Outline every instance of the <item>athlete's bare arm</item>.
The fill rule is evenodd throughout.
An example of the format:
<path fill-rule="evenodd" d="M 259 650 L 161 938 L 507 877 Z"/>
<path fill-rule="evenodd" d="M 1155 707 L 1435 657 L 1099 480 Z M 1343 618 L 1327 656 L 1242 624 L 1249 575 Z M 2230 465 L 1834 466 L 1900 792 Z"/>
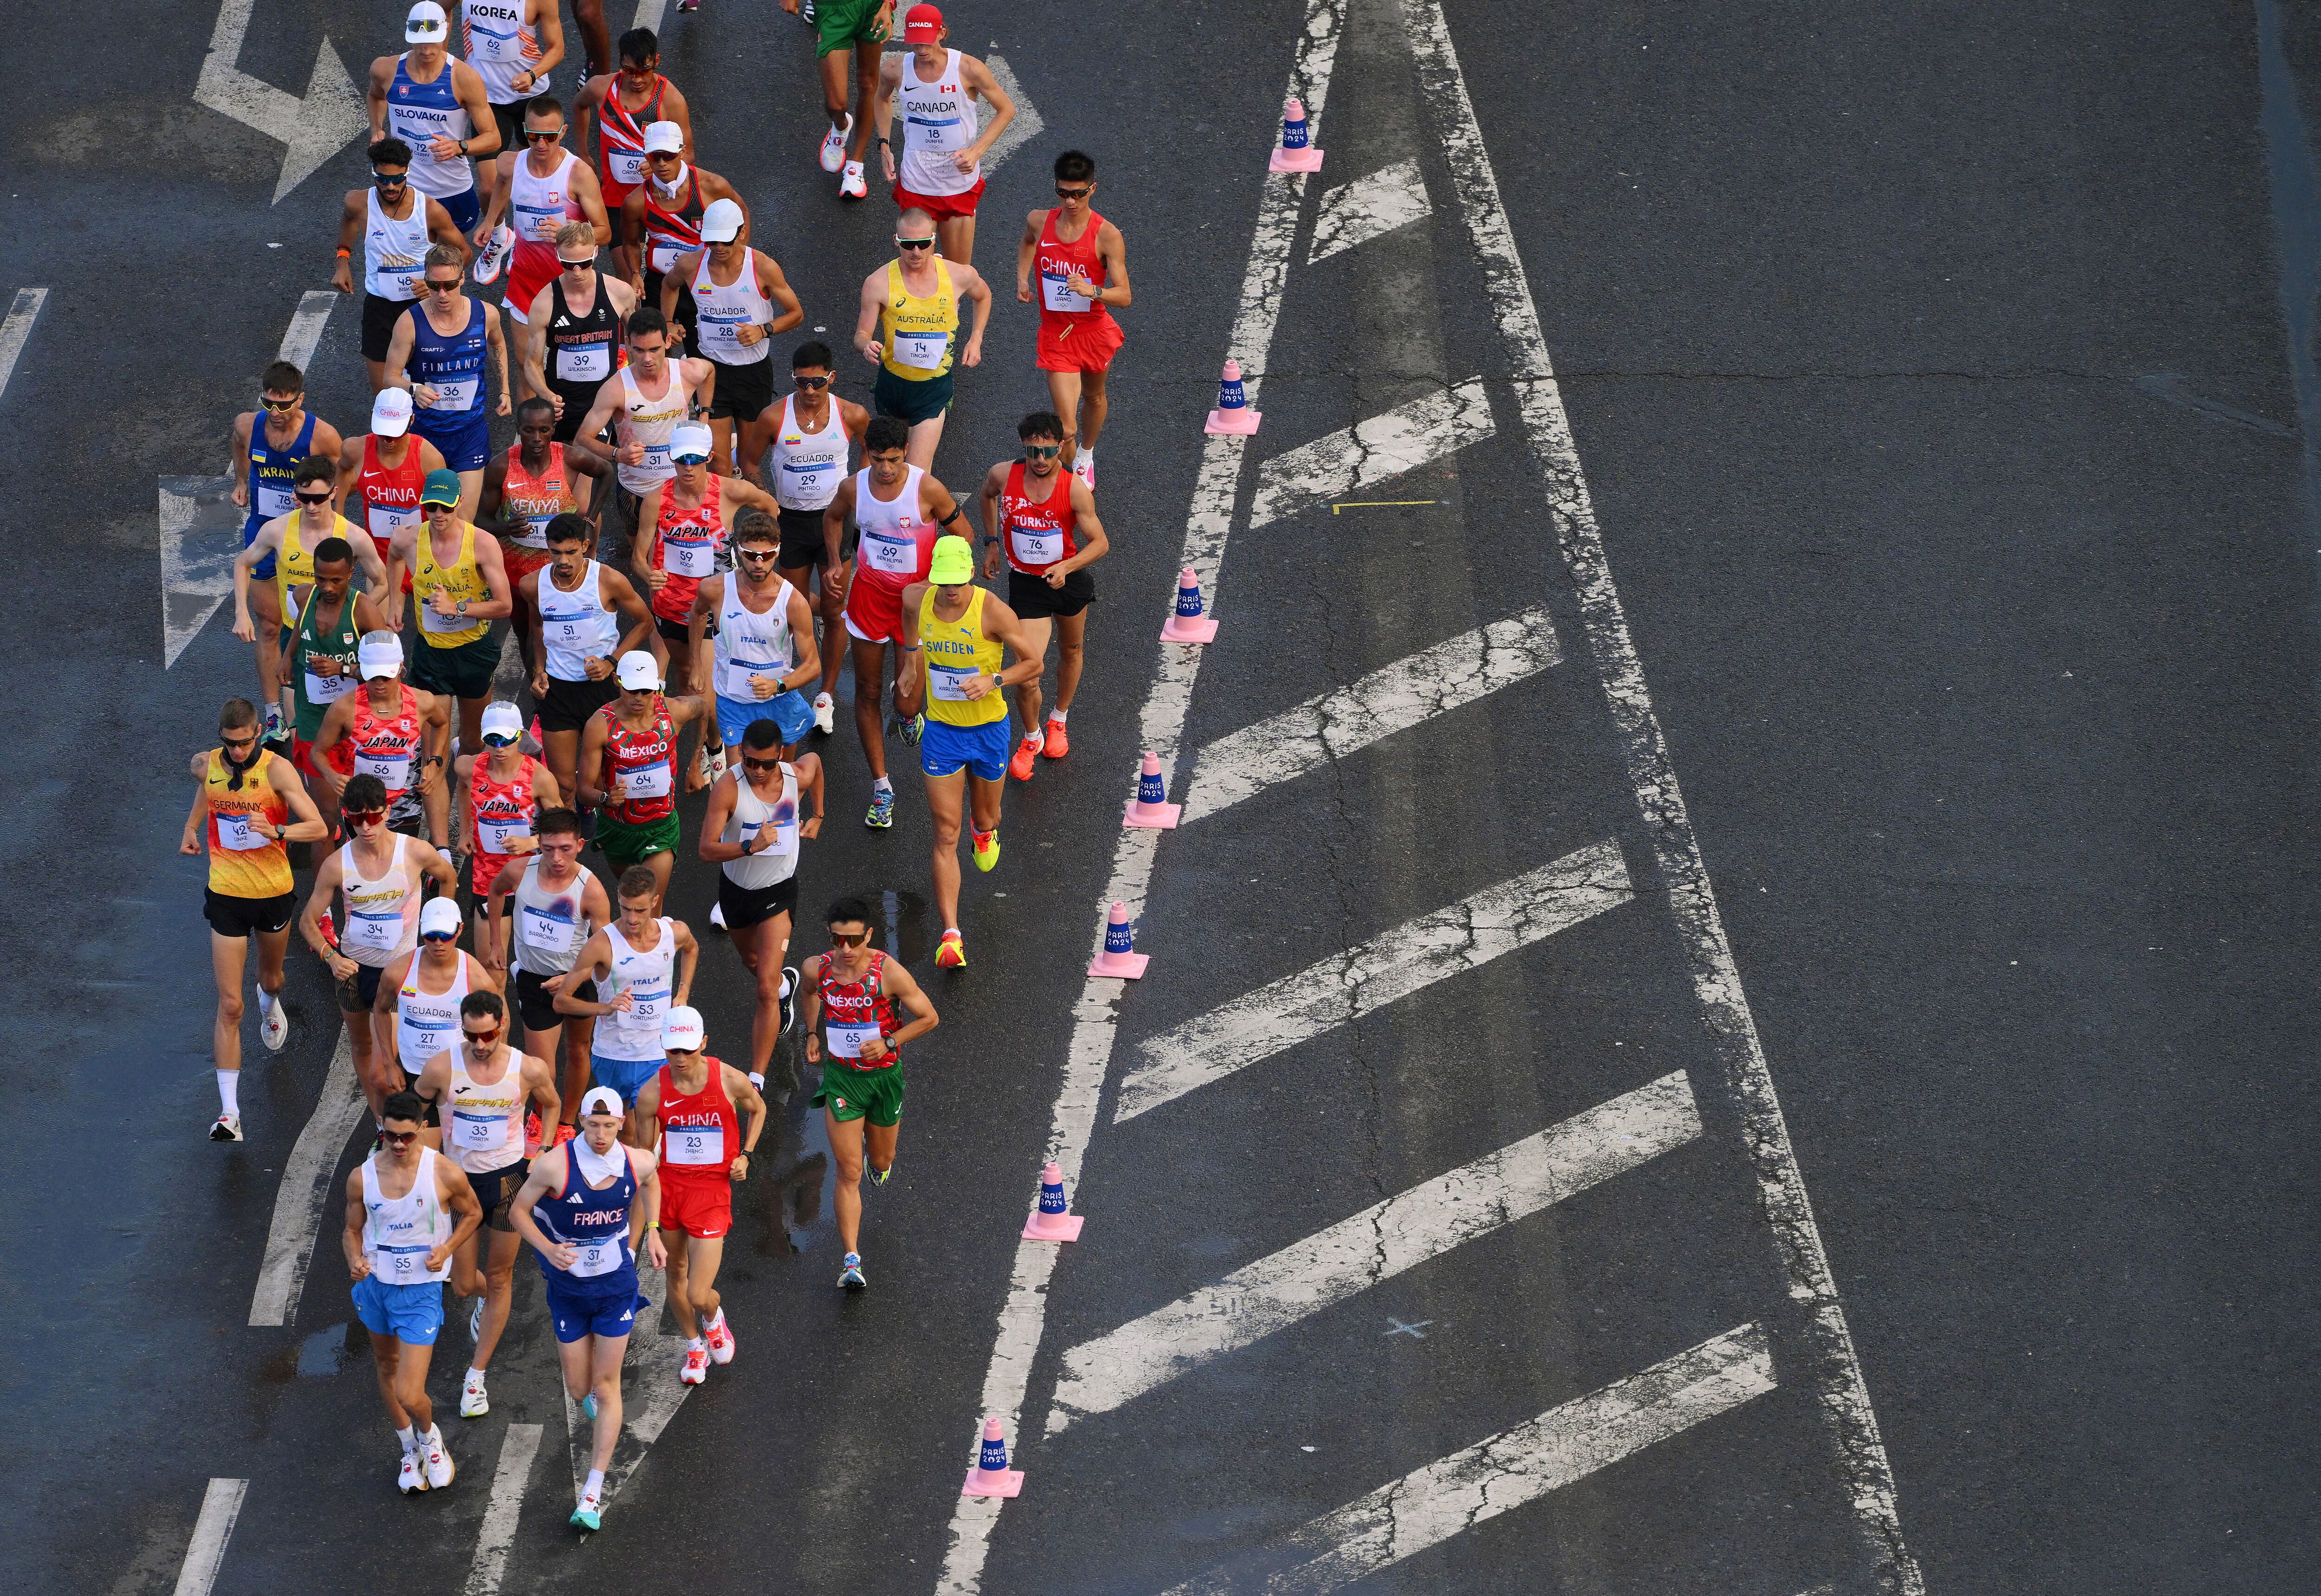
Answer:
<path fill-rule="evenodd" d="M 608 795 L 597 784 L 601 776 L 606 732 L 604 716 L 591 713 L 583 729 L 577 761 L 576 778 L 582 809 L 595 809 L 605 803 Z M 585 1011 L 560 1011 L 569 1012 L 581 1012 Z M 598 1012 L 595 1008 L 585 1012 Z"/>
<path fill-rule="evenodd" d="M 243 413 L 236 416 L 232 431 L 232 484 L 230 501 L 238 507 L 247 508 L 250 503 L 249 476 L 250 468 L 250 455 L 253 425 L 257 420 L 256 413 Z"/>
<path fill-rule="evenodd" d="M 601 247 L 613 241 L 613 229 L 606 212 L 600 181 L 594 169 L 583 159 L 573 165 L 569 178 L 569 199 L 580 207 L 583 218 L 595 228 L 596 243 Z"/>
<path fill-rule="evenodd" d="M 464 1242 L 475 1234 L 483 1221 L 483 1211 L 464 1172 L 449 1158 L 438 1157 L 433 1164 L 437 1175 L 437 1199 L 452 1213 L 455 1222 L 451 1235 L 427 1253 L 424 1265 L 431 1272 L 441 1267 Z"/>
<path fill-rule="evenodd" d="M 232 569 L 236 613 L 232 631 L 237 639 L 247 643 L 255 639 L 255 629 L 249 608 L 250 589 L 255 565 L 279 549 L 290 514 L 266 521 L 252 541 L 237 556 Z"/>
<path fill-rule="evenodd" d="M 578 427 L 574 441 L 583 452 L 612 464 L 617 459 L 616 447 L 604 442 L 599 435 L 610 423 L 623 397 L 623 379 L 617 373 L 600 385 L 596 399 Z M 607 284 L 600 273 L 599 291 L 603 292 Z M 568 448 L 568 458 L 575 451 Z"/>
<path fill-rule="evenodd" d="M 881 967 L 881 984 L 885 993 L 913 1017 L 897 1029 L 894 1037 L 879 1046 L 880 1053 L 897 1049 L 934 1029 L 941 1020 L 931 1000 L 907 969 L 900 968 L 898 961 L 889 959 Z M 864 1057 L 878 1056 L 866 1049 Z"/>
<path fill-rule="evenodd" d="M 205 849 L 204 822 L 208 814 L 208 797 L 206 790 L 206 775 L 210 751 L 205 750 L 193 757 L 191 773 L 196 784 L 193 802 L 181 840 L 179 852 L 183 855 L 198 857 Z"/>
<path fill-rule="evenodd" d="M 425 209 L 427 231 L 432 243 L 451 245 L 460 251 L 463 267 L 474 255 L 474 247 L 462 232 L 441 202 L 421 195 Z"/>
<path fill-rule="evenodd" d="M 1003 461 L 992 466 L 979 486 L 978 494 L 978 512 L 983 527 L 984 549 L 981 573 L 986 580 L 997 578 L 1002 565 L 1000 506 L 1006 482 L 1015 462 Z"/>
<path fill-rule="evenodd" d="M 742 509 L 755 508 L 770 515 L 778 513 L 778 505 L 763 486 L 733 478 L 724 478 L 720 496 L 720 517 L 730 532 Z"/>
<path fill-rule="evenodd" d="M 810 798 L 813 812 L 799 821 L 799 833 L 802 839 L 813 839 L 817 838 L 826 813 L 824 772 L 824 762 L 814 752 L 798 755 L 793 762 L 802 793 Z"/>
<path fill-rule="evenodd" d="M 286 761 L 278 757 L 270 762 L 268 768 L 269 783 L 284 800 L 294 821 L 284 829 L 283 842 L 317 842 L 327 838 L 329 829 L 297 772 Z"/>
<path fill-rule="evenodd" d="M 565 1147 L 569 1143 L 545 1149 L 531 1160 L 527 1177 L 512 1203 L 509 1219 L 521 1237 L 550 1263 L 559 1268 L 569 1268 L 577 1257 L 577 1248 L 552 1241 L 540 1229 L 532 1214 L 535 1205 L 563 1187 L 567 1175 Z"/>
<path fill-rule="evenodd" d="M 720 1067 L 728 1098 L 747 1118 L 742 1130 L 742 1147 L 736 1150 L 738 1156 L 752 1156 L 751 1149 L 761 1136 L 769 1111 L 764 1098 L 751 1084 L 746 1073 L 721 1061 Z M 732 1171 L 731 1178 L 737 1183 L 746 1179 L 747 1170 Z"/>
<path fill-rule="evenodd" d="M 576 959 L 570 973 L 576 978 L 568 984 L 572 987 L 588 985 L 609 975 L 613 957 L 605 928 L 600 926 L 594 931 Z M 560 989 L 552 994 L 552 1006 L 560 1014 L 597 1016 L 614 1012 L 625 1012 L 633 1005 L 631 994 L 624 989 L 608 1001 L 584 1000 L 573 995 L 570 991 Z"/>
<path fill-rule="evenodd" d="M 615 654 L 644 649 L 653 654 L 665 673 L 667 665 L 667 644 L 660 636 L 646 598 L 618 571 L 604 567 L 599 574 L 599 591 L 627 624 Z M 587 665 L 591 681 L 602 680 L 612 673 L 613 664 L 604 664 L 602 676 L 597 673 L 598 661 L 592 658 Z"/>
<path fill-rule="evenodd" d="M 383 364 L 383 385 L 412 389 L 416 398 L 420 392 L 406 373 L 405 367 L 413 351 L 414 331 L 410 312 L 398 314 Z M 432 403 L 435 393 L 430 387 L 423 395 Z"/>
<path fill-rule="evenodd" d="M 487 968 L 503 974 L 508 966 L 507 920 L 503 905 L 520 883 L 529 863 L 519 858 L 504 866 L 494 878 L 487 892 L 486 929 L 479 955 Z"/>
<path fill-rule="evenodd" d="M 561 1099 L 556 1084 L 555 1073 L 546 1062 L 535 1056 L 521 1055 L 522 1078 L 527 1092 L 527 1099 L 538 1112 L 543 1125 L 554 1127 L 560 1120 Z"/>
<path fill-rule="evenodd" d="M 367 1212 L 365 1202 L 362 1163 L 350 1172 L 345 1186 L 345 1209 L 341 1239 L 343 1254 L 353 1281 L 358 1283 L 369 1277 L 371 1272 L 369 1259 L 362 1245 Z"/>
<path fill-rule="evenodd" d="M 496 374 L 497 396 L 494 413 L 503 416 L 512 413 L 513 400 L 508 380 L 508 349 L 497 307 L 487 302 L 484 305 L 487 343 Z"/>
<path fill-rule="evenodd" d="M 893 104 L 900 86 L 902 64 L 909 52 L 882 54 L 877 89 L 869 116 L 870 133 L 880 150 L 883 175 L 888 183 L 896 182 L 897 174 L 897 159 L 891 141 Z"/>
<path fill-rule="evenodd" d="M 669 580 L 668 571 L 654 567 L 651 558 L 660 543 L 659 522 L 662 503 L 671 484 L 665 482 L 657 485 L 642 496 L 636 520 L 638 533 L 632 542 L 632 567 L 636 584 L 645 592 L 656 594 Z"/>
<path fill-rule="evenodd" d="M 502 141 L 496 118 L 491 108 L 485 83 L 475 68 L 455 57 L 446 57 L 452 77 L 452 90 L 457 103 L 468 112 L 472 129 L 462 141 L 437 140 L 438 143 L 450 143 L 450 148 L 437 152 L 440 159 L 463 154 L 478 161 L 499 154 Z M 458 147 L 464 141 L 464 151 Z"/>
<path fill-rule="evenodd" d="M 537 86 L 564 59 L 565 45 L 560 19 L 560 8 L 556 0 L 527 0 L 527 18 L 539 50 L 539 58 L 531 67 L 512 76 L 511 87 L 514 94 L 529 96 L 540 92 Z"/>
<path fill-rule="evenodd" d="M 723 604 L 725 579 L 722 574 L 700 580 L 687 621 L 691 662 L 687 688 L 696 695 L 706 694 L 710 688 L 714 650 L 706 648 L 708 625 Z"/>
<path fill-rule="evenodd" d="M 505 450 L 495 450 L 487 458 L 474 525 L 496 536 L 512 536 L 523 530 L 517 518 L 504 518 L 502 514 L 508 456 Z"/>
<path fill-rule="evenodd" d="M 983 606 L 983 628 L 985 638 L 1000 642 L 1016 657 L 987 687 L 980 674 L 970 679 L 962 688 L 970 701 L 1001 689 L 1037 678 L 1044 666 L 1043 651 L 1033 648 L 1020 619 L 1012 608 L 993 594 L 987 594 Z"/>
<path fill-rule="evenodd" d="M 762 330 L 760 337 L 770 338 L 803 324 L 804 313 L 800 302 L 778 263 L 763 252 L 752 250 L 751 257 L 756 267 L 760 291 L 779 309 L 776 319 Z M 745 345 L 760 341 L 759 337 L 742 340 Z"/>
<path fill-rule="evenodd" d="M 684 921 L 672 919 L 670 923 L 677 939 L 677 978 L 671 1000 L 673 1008 L 689 1005 L 689 990 L 698 959 L 699 943 Z"/>
<path fill-rule="evenodd" d="M 492 200 L 483 212 L 473 237 L 477 248 L 482 248 L 496 230 L 511 200 L 512 181 L 516 161 L 523 158 L 527 151 L 502 150 L 492 160 L 496 177 Z"/>
<path fill-rule="evenodd" d="M 883 266 L 875 270 L 865 279 L 859 299 L 858 322 L 853 336 L 854 348 L 874 367 L 883 359 L 884 345 L 878 337 L 879 319 L 887 300 L 887 268 Z"/>
<path fill-rule="evenodd" d="M 525 396 L 538 395 L 551 404 L 556 420 L 562 420 L 563 398 L 549 385 L 546 369 L 547 324 L 552 310 L 552 294 L 555 286 L 552 282 L 540 290 L 525 308 L 526 315 L 518 344 L 519 368 L 523 383 Z M 586 168 L 576 166 L 576 173 Z"/>
<path fill-rule="evenodd" d="M 422 1067 L 412 1078 L 408 1089 L 429 1103 L 441 1105 L 449 1091 L 453 1060 L 450 1051 L 444 1050 L 426 1060 Z M 383 975 L 381 984 L 383 994 L 387 992 L 387 979 Z M 438 1140 L 430 1144 L 440 1147 L 440 1131 Z"/>
<path fill-rule="evenodd" d="M 647 251 L 645 246 L 646 189 L 649 177 L 632 187 L 624 196 L 614 244 L 614 258 L 620 274 L 641 297 L 643 292 L 643 270 Z"/>
<path fill-rule="evenodd" d="M 1125 259 L 1124 240 L 1119 229 L 1107 220 L 1098 229 L 1097 252 L 1106 267 L 1107 278 L 1106 285 L 1088 295 L 1113 308 L 1125 308 L 1133 303 L 1133 295 Z M 1076 291 L 1094 288 L 1094 285 L 1082 278 L 1077 283 Z"/>
<path fill-rule="evenodd" d="M 699 357 L 689 357 L 674 364 L 676 368 L 687 384 L 689 415 L 701 417 L 712 405 L 717 367 L 715 363 Z"/>
<path fill-rule="evenodd" d="M 651 1125 L 660 1104 L 659 1074 L 657 1070 L 638 1091 L 633 1111 L 637 1121 L 642 1125 Z"/>
<path fill-rule="evenodd" d="M 677 86 L 665 79 L 661 93 L 660 119 L 676 122 L 681 128 L 684 141 L 680 154 L 681 158 L 687 164 L 698 165 L 694 133 L 690 122 L 689 101 Z"/>
<path fill-rule="evenodd" d="M 1050 213 L 1050 209 L 1035 209 L 1027 213 L 1025 227 L 1018 243 L 1016 282 L 1016 297 L 1019 303 L 1031 303 L 1033 297 L 1032 279 L 1039 240 Z"/>
<path fill-rule="evenodd" d="M 414 1061 L 401 1059 L 399 1053 L 398 993 L 418 955 L 417 948 L 389 962 L 381 974 L 370 1019 L 378 1056 L 394 1061 L 407 1079 L 417 1073 L 411 1066 Z M 440 1147 L 440 1138 L 431 1144 Z"/>
<path fill-rule="evenodd" d="M 319 926 L 320 917 L 332 907 L 342 879 L 341 849 L 332 848 L 317 867 L 315 880 L 298 920 L 301 939 L 331 970 L 335 978 L 343 980 L 353 974 L 357 967 L 356 962 L 337 950 L 323 937 Z"/>
<path fill-rule="evenodd" d="M 366 91 L 367 109 L 369 120 L 369 141 L 376 143 L 385 137 L 388 95 L 399 56 L 388 55 L 375 58 L 370 68 Z"/>
<path fill-rule="evenodd" d="M 1077 552 L 1069 558 L 1057 563 L 1047 574 L 1051 587 L 1060 587 L 1066 576 L 1097 561 L 1109 550 L 1108 539 L 1096 510 L 1092 491 L 1077 476 L 1068 472 L 1064 474 L 1075 517 Z"/>
<path fill-rule="evenodd" d="M 700 263 L 706 252 L 705 248 L 678 257 L 664 275 L 658 308 L 674 329 L 676 323 L 678 297 L 697 274 Z"/>
<path fill-rule="evenodd" d="M 754 851 L 747 840 L 724 841 L 721 836 L 738 800 L 738 784 L 744 778 L 737 763 L 722 774 L 711 787 L 699 837 L 698 852 L 701 860 L 716 865 L 742 857 Z M 760 836 L 770 828 L 761 828 Z"/>
<path fill-rule="evenodd" d="M 970 368 L 979 365 L 983 334 L 993 310 L 994 299 L 988 286 L 972 266 L 945 262 L 958 293 L 971 304 L 973 311 L 969 333 L 959 355 L 959 364 Z"/>
<path fill-rule="evenodd" d="M 348 733 L 358 694 L 350 693 L 333 702 L 326 710 L 309 756 L 309 763 L 324 785 L 333 807 L 337 805 L 348 775 L 338 771 L 328 757 Z"/>
<path fill-rule="evenodd" d="M 496 539 L 477 539 L 473 542 L 476 565 L 490 595 L 481 603 L 469 602 L 467 613 L 470 619 L 500 619 L 514 614 L 512 593 L 506 573 L 504 552 Z M 505 457 L 503 452 L 498 458 L 505 462 Z"/>
<path fill-rule="evenodd" d="M 778 396 L 771 404 L 742 423 L 737 448 L 741 477 L 750 483 L 761 487 L 766 486 L 765 457 L 779 428 L 786 400 Z"/>
<path fill-rule="evenodd" d="M 351 294 L 354 289 L 352 259 L 356 250 L 361 248 L 361 232 L 367 220 L 369 188 L 360 188 L 346 192 L 340 226 L 335 262 L 330 281 L 333 288 L 343 294 Z"/>
<path fill-rule="evenodd" d="M 794 644 L 800 657 L 796 666 L 781 678 L 782 691 L 797 690 L 817 681 L 821 672 L 819 648 L 815 636 L 814 611 L 803 591 L 792 585 L 787 598 L 787 614 Z"/>
<path fill-rule="evenodd" d="M 953 155 L 954 167 L 962 174 L 971 172 L 1000 138 L 1015 115 L 1015 108 L 1010 97 L 983 61 L 963 52 L 960 57 L 960 79 L 967 88 L 990 104 L 994 113 L 973 144 Z"/>
<path fill-rule="evenodd" d="M 920 481 L 920 510 L 923 516 L 949 533 L 965 538 L 969 534 L 964 514 L 947 487 L 928 472 L 923 472 Z"/>
<path fill-rule="evenodd" d="M 851 473 L 842 479 L 832 501 L 824 512 L 823 532 L 826 555 L 821 578 L 831 603 L 843 604 L 849 582 L 841 551 L 845 521 L 855 510 L 855 475 Z"/>
<path fill-rule="evenodd" d="M 902 651 L 897 666 L 895 704 L 897 718 L 908 721 L 924 711 L 924 657 L 918 635 L 921 603 L 933 585 L 924 581 L 906 585 L 898 601 L 902 625 Z"/>
<path fill-rule="evenodd" d="M 632 1205 L 631 1248 L 652 1268 L 666 1269 L 668 1251 L 660 1233 L 660 1195 L 658 1156 L 651 1151 L 632 1147 L 628 1153 L 639 1183 Z"/>
<path fill-rule="evenodd" d="M 816 955 L 807 958 L 802 965 L 796 992 L 801 1001 L 798 1011 L 806 1062 L 818 1062 L 821 1055 L 818 1022 L 822 1009 L 819 988 L 820 978 L 827 961 L 827 955 Z"/>
<path fill-rule="evenodd" d="M 532 764 L 532 794 L 535 803 L 541 810 L 560 806 L 561 803 L 560 787 L 543 759 L 533 759 Z M 510 845 L 523 844 L 518 852 L 537 852 L 538 843 L 536 835 L 529 838 L 510 839 Z"/>

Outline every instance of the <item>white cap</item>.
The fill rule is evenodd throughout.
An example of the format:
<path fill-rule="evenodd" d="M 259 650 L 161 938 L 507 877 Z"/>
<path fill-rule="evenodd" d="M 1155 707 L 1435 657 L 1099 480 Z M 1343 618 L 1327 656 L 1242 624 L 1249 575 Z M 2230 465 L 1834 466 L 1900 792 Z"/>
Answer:
<path fill-rule="evenodd" d="M 680 125 L 668 120 L 648 124 L 643 134 L 642 148 L 645 152 L 681 152 L 684 146 L 684 131 Z"/>
<path fill-rule="evenodd" d="M 434 0 L 420 0 L 407 14 L 405 39 L 406 42 L 427 44 L 447 44 L 448 30 L 445 10 Z"/>
<path fill-rule="evenodd" d="M 363 680 L 396 676 L 403 667 L 402 645 L 395 633 L 381 630 L 362 634 L 358 649 L 359 667 Z"/>
<path fill-rule="evenodd" d="M 450 898 L 439 896 L 428 901 L 422 909 L 418 928 L 422 935 L 447 932 L 457 934 L 461 929 L 461 915 L 456 902 Z"/>
<path fill-rule="evenodd" d="M 744 222 L 744 214 L 739 204 L 733 199 L 718 199 L 709 204 L 703 212 L 698 229 L 700 236 L 706 243 L 730 242 L 738 237 Z"/>
<path fill-rule="evenodd" d="M 487 739 L 495 735 L 504 735 L 520 739 L 523 730 L 523 721 L 520 709 L 514 702 L 503 700 L 488 703 L 482 712 L 480 733 Z"/>
<path fill-rule="evenodd" d="M 702 1019 L 697 1010 L 688 1006 L 678 1006 L 669 1010 L 665 1020 L 662 1041 L 665 1050 L 699 1052 L 705 1045 L 705 1031 Z"/>
<path fill-rule="evenodd" d="M 409 389 L 390 386 L 381 390 L 375 399 L 371 415 L 371 431 L 377 434 L 393 437 L 403 435 L 409 427 L 413 413 L 413 395 Z"/>
<path fill-rule="evenodd" d="M 621 687 L 631 691 L 657 689 L 660 684 L 660 669 L 652 655 L 645 650 L 632 650 L 621 656 L 616 665 L 616 677 Z"/>
<path fill-rule="evenodd" d="M 625 1115 L 620 1095 L 609 1087 L 597 1086 L 584 1094 L 578 1113 L 584 1117 L 598 1114 L 607 1114 L 618 1117 Z"/>
<path fill-rule="evenodd" d="M 669 437 L 669 449 L 672 459 L 693 454 L 706 458 L 711 454 L 713 447 L 713 433 L 707 425 L 698 422 L 680 422 L 672 428 Z"/>

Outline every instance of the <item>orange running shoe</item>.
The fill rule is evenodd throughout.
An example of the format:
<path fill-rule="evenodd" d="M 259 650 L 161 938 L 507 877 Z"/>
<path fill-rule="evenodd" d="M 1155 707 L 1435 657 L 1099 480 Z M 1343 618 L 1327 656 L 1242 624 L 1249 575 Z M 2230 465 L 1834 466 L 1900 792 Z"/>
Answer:
<path fill-rule="evenodd" d="M 943 932 L 935 958 L 938 967 L 963 967 L 966 963 L 961 935 L 957 929 Z"/>
<path fill-rule="evenodd" d="M 1045 724 L 1044 738 L 1041 751 L 1049 759 L 1060 759 L 1069 753 L 1069 741 L 1064 721 L 1050 718 Z"/>
<path fill-rule="evenodd" d="M 1008 773 L 1015 780 L 1028 781 L 1033 775 L 1035 758 L 1042 746 L 1040 739 L 1035 736 L 1026 736 L 1020 743 L 1009 764 Z"/>

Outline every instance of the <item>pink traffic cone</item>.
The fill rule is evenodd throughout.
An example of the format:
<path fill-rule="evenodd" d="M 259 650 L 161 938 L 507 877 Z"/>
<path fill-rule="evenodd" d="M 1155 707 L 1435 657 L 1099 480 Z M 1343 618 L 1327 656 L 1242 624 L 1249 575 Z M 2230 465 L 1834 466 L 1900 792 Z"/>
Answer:
<path fill-rule="evenodd" d="M 997 1415 L 986 1418 L 978 1463 L 967 1474 L 961 1495 L 1013 1498 L 1020 1495 L 1024 1476 L 1022 1472 L 1009 1470 L 1003 1426 Z"/>
<path fill-rule="evenodd" d="M 1197 572 L 1189 565 L 1181 570 L 1174 612 L 1162 628 L 1160 635 L 1163 641 L 1204 645 L 1215 639 L 1218 622 L 1204 617 L 1203 598 Z"/>
<path fill-rule="evenodd" d="M 1262 413 L 1248 408 L 1242 371 L 1236 360 L 1229 358 L 1224 363 L 1221 378 L 1218 407 L 1209 413 L 1204 430 L 1209 435 L 1250 436 L 1258 431 Z"/>
<path fill-rule="evenodd" d="M 1124 824 L 1127 828 L 1175 829 L 1179 823 L 1182 807 L 1165 803 L 1166 783 L 1157 754 L 1147 750 L 1143 753 L 1136 798 L 1128 805 Z"/>
<path fill-rule="evenodd" d="M 1083 1227 L 1083 1217 L 1069 1213 L 1060 1165 L 1052 1160 L 1044 1166 L 1039 1202 L 1022 1233 L 1023 1238 L 1062 1243 L 1078 1240 Z"/>
<path fill-rule="evenodd" d="M 1301 100 L 1294 96 L 1286 101 L 1280 145 L 1273 151 L 1268 168 L 1272 172 L 1300 173 L 1318 171 L 1323 164 L 1324 150 L 1310 146 L 1307 119 Z"/>
<path fill-rule="evenodd" d="M 1088 976 L 1129 979 L 1141 978 L 1148 965 L 1150 957 L 1133 951 L 1133 932 L 1125 903 L 1115 900 L 1111 904 L 1106 931 L 1104 951 L 1088 966 Z"/>

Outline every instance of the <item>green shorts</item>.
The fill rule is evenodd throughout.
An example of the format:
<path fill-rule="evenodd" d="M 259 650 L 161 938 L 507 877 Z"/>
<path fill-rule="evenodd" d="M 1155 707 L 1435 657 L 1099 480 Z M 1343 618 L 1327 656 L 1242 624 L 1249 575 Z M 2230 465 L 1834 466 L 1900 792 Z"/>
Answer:
<path fill-rule="evenodd" d="M 900 1064 L 872 1070 L 858 1070 L 833 1059 L 825 1062 L 822 1085 L 811 1102 L 825 1107 L 832 1119 L 842 1123 L 861 1119 L 879 1128 L 894 1127 L 900 1121 L 906 1084 Z"/>
<path fill-rule="evenodd" d="M 596 841 L 608 862 L 619 871 L 645 862 L 652 855 L 674 852 L 679 840 L 679 817 L 674 813 L 655 821 L 633 825 L 620 821 L 608 813 L 599 812 Z"/>
<path fill-rule="evenodd" d="M 911 425 L 942 417 L 952 402 L 954 376 L 952 371 L 925 379 L 906 379 L 897 376 L 881 366 L 875 378 L 873 393 L 875 414 L 897 418 Z"/>
<path fill-rule="evenodd" d="M 891 31 L 891 16 L 881 16 L 885 8 L 878 0 L 818 0 L 815 14 L 818 30 L 817 59 L 861 43 L 885 44 Z"/>
<path fill-rule="evenodd" d="M 414 685 L 428 692 L 446 694 L 460 699 L 488 698 L 501 655 L 501 647 L 487 630 L 487 635 L 464 644 L 445 648 L 431 645 L 423 637 L 414 644 L 410 678 Z"/>

